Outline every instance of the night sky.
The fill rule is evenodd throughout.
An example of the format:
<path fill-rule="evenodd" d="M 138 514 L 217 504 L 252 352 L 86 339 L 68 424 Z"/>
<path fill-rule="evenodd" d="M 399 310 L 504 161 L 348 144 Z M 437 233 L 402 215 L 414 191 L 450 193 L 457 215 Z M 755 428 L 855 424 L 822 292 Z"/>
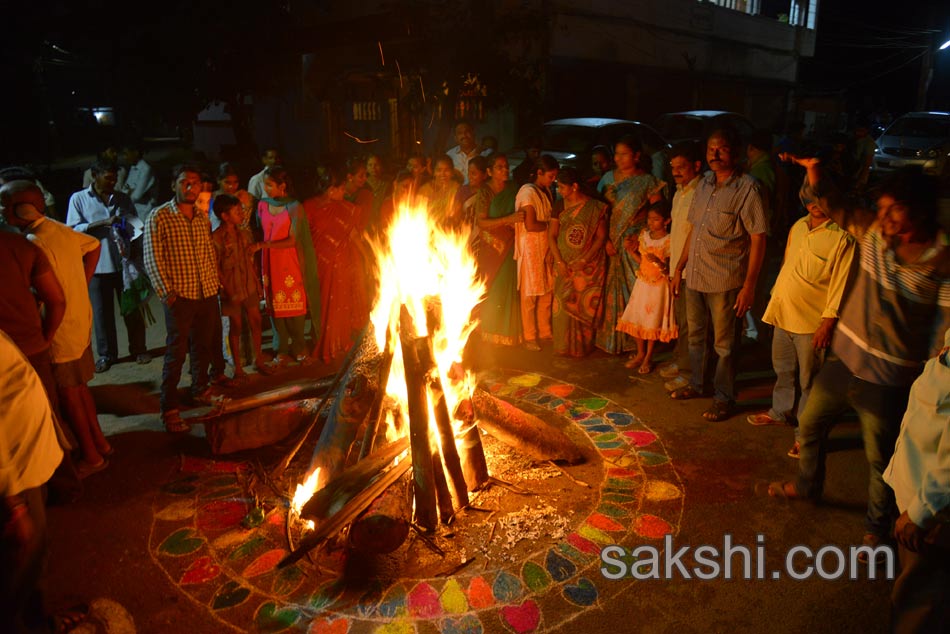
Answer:
<path fill-rule="evenodd" d="M 28 130 L 40 129 L 51 120 L 64 123 L 77 106 L 111 105 L 134 116 L 138 129 L 171 123 L 185 124 L 200 105 L 242 80 L 254 91 L 286 81 L 299 81 L 293 61 L 281 63 L 281 54 L 294 61 L 305 41 L 293 42 L 293 21 L 289 19 L 280 0 L 235 0 L 229 3 L 171 0 L 161 3 L 117 2 L 113 0 L 43 0 L 18 4 L 6 18 L 6 32 L 0 43 L 13 88 L 3 105 L 7 118 L 26 124 L 9 129 L 0 159 L 10 159 L 23 152 L 35 153 Z M 821 0 L 816 57 L 802 60 L 798 77 L 805 94 L 845 97 L 849 111 L 886 110 L 896 115 L 915 108 L 924 46 L 935 47 L 950 37 L 950 1 L 898 2 L 875 0 Z M 934 73 L 928 99 L 933 109 L 950 109 L 950 49 L 933 53 Z M 43 60 L 41 76 L 35 72 L 38 60 Z"/>

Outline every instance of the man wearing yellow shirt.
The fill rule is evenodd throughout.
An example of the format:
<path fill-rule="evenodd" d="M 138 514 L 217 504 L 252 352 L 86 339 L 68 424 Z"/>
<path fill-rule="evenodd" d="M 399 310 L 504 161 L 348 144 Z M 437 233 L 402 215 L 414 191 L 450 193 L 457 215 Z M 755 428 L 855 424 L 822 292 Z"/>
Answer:
<path fill-rule="evenodd" d="M 772 345 L 772 362 L 777 378 L 773 391 L 771 410 L 747 416 L 751 425 L 787 425 L 795 415 L 796 373 L 801 391 L 796 412 L 803 412 L 815 376 L 820 368 L 838 318 L 838 313 L 854 253 L 854 238 L 826 216 L 816 200 L 809 199 L 803 189 L 801 200 L 809 213 L 794 224 L 789 232 L 783 264 L 772 291 L 771 299 L 763 316 L 763 321 L 774 326 Z M 796 441 L 788 455 L 797 459 L 799 445 L 796 432 Z"/>

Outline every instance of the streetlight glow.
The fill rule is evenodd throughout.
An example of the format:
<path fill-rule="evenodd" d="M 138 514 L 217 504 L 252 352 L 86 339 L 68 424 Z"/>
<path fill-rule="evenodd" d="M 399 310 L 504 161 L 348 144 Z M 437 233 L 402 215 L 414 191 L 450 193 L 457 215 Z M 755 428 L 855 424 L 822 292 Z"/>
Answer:
<path fill-rule="evenodd" d="M 943 50 L 948 48 L 949 46 L 950 48 L 950 40 L 948 40 L 939 47 L 939 50 Z"/>

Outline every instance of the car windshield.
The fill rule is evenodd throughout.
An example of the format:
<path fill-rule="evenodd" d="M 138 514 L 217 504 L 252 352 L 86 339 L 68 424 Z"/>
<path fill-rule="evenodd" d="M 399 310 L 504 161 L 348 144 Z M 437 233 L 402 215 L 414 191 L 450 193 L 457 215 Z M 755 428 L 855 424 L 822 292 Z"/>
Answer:
<path fill-rule="evenodd" d="M 928 138 L 935 138 L 950 137 L 950 117 L 942 118 L 908 117 L 901 117 L 885 132 L 889 136 L 898 136 Z"/>
<path fill-rule="evenodd" d="M 547 151 L 552 151 L 578 154 L 588 151 L 592 144 L 592 130 L 588 127 L 568 125 L 545 125 L 542 134 L 542 148 Z"/>
<path fill-rule="evenodd" d="M 703 122 L 701 119 L 684 116 L 666 115 L 659 119 L 657 126 L 659 132 L 662 137 L 669 140 L 700 138 L 704 137 L 703 130 Z"/>

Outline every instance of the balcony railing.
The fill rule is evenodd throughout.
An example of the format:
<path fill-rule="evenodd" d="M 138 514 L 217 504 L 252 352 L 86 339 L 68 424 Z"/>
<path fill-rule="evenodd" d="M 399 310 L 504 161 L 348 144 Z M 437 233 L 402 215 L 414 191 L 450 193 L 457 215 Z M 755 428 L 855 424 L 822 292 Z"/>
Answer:
<path fill-rule="evenodd" d="M 803 27 L 814 30 L 817 24 L 818 0 L 787 0 L 775 2 L 759 0 L 699 0 L 699 2 L 705 2 L 751 15 L 775 19 L 793 26 Z"/>

